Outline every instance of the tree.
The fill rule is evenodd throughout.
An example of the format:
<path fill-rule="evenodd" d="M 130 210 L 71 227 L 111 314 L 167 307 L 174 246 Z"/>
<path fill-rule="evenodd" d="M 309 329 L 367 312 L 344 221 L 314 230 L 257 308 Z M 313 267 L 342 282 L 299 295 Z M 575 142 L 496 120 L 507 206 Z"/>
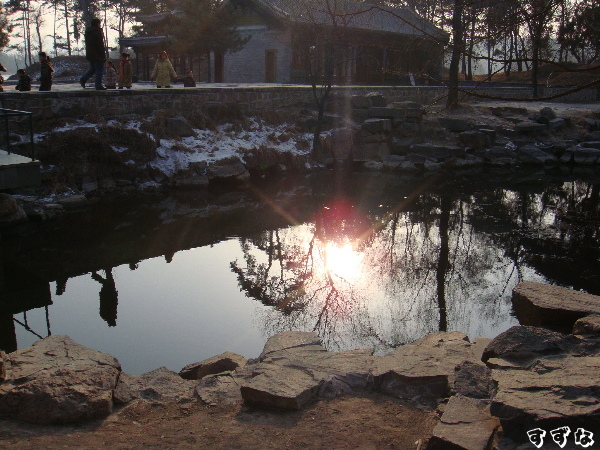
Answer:
<path fill-rule="evenodd" d="M 17 16 L 17 20 L 21 27 L 16 28 L 15 37 L 22 38 L 23 42 L 21 48 L 23 52 L 25 61 L 25 66 L 30 66 L 33 62 L 31 36 L 31 28 L 30 30 L 31 19 L 30 15 L 33 11 L 31 0 L 9 0 L 6 5 L 8 9 L 8 14 Z"/>
<path fill-rule="evenodd" d="M 463 48 L 464 31 L 463 28 L 463 19 L 464 5 L 463 0 L 455 0 L 452 18 L 452 41 L 451 46 L 452 50 L 449 71 L 449 78 L 448 85 L 449 89 L 447 101 L 447 107 L 456 107 L 458 104 L 458 79 L 460 59 Z"/>
<path fill-rule="evenodd" d="M 313 136 L 313 155 L 318 157 L 322 149 L 320 136 L 323 126 L 325 107 L 330 95 L 337 71 L 342 72 L 352 56 L 350 45 L 350 27 L 353 20 L 358 16 L 378 7 L 369 3 L 362 4 L 329 0 L 316 1 L 312 0 L 299 0 L 293 3 L 293 14 L 288 17 L 288 24 L 292 32 L 292 40 L 296 58 L 306 62 L 308 66 L 308 79 L 312 87 L 312 92 L 317 112 L 317 119 Z"/>
<path fill-rule="evenodd" d="M 558 31 L 558 42 L 565 47 L 574 58 L 580 63 L 586 63 L 590 64 L 596 61 L 600 55 L 600 5 L 596 2 L 588 0 L 583 0 L 576 5 L 570 17 L 562 23 Z"/>
<path fill-rule="evenodd" d="M 239 50 L 248 42 L 248 38 L 243 38 L 235 28 L 237 13 L 232 5 L 224 5 L 218 0 L 183 0 L 176 15 L 170 16 L 169 33 L 174 40 L 174 47 L 178 53 L 192 55 L 206 55 L 210 52 L 222 53 Z"/>
<path fill-rule="evenodd" d="M 5 13 L 4 15 L 3 5 L 4 4 L 0 3 L 0 49 L 2 49 L 8 45 L 9 39 L 9 34 L 10 28 L 8 27 L 8 23 Z"/>

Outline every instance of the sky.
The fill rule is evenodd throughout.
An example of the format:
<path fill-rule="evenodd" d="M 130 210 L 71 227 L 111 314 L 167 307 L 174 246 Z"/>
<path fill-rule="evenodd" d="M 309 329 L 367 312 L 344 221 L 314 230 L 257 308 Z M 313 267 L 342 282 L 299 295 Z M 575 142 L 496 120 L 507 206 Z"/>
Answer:
<path fill-rule="evenodd" d="M 8 71 L 3 75 L 6 77 L 15 74 L 17 69 L 25 67 L 24 56 L 20 55 L 15 52 L 7 52 L 5 48 L 0 54 L 0 61 Z M 54 12 L 46 7 L 44 15 L 44 22 L 41 33 L 43 37 L 44 50 L 52 56 L 54 54 L 52 46 L 52 37 L 54 30 Z M 117 31 L 105 28 L 105 32 L 107 35 L 109 46 L 115 46 L 117 43 Z M 8 45 L 18 44 L 23 43 L 22 38 L 11 37 Z M 61 23 L 57 29 L 58 35 L 65 36 L 64 23 Z M 16 16 L 10 16 L 9 21 L 15 22 Z M 66 55 L 66 50 L 61 50 L 58 55 Z M 83 52 L 76 51 L 72 54 L 83 54 Z M 36 36 L 33 40 L 37 40 Z"/>

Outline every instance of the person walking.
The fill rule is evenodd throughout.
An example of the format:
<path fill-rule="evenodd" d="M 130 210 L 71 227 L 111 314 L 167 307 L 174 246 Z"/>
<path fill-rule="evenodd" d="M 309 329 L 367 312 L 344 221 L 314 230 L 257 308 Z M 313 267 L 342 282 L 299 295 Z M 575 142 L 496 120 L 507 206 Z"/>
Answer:
<path fill-rule="evenodd" d="M 171 88 L 171 78 L 175 79 L 177 77 L 172 65 L 169 59 L 166 51 L 161 51 L 159 55 L 159 59 L 157 60 L 151 75 L 151 81 L 156 80 L 156 84 L 157 88 L 165 87 L 166 88 Z"/>
<path fill-rule="evenodd" d="M 52 87 L 54 69 L 51 63 L 50 59 L 45 52 L 39 52 L 40 66 L 40 84 L 39 91 L 50 91 Z"/>
<path fill-rule="evenodd" d="M 84 89 L 88 79 L 95 75 L 95 90 L 107 90 L 102 84 L 102 80 L 104 71 L 104 64 L 106 60 L 106 54 L 104 44 L 104 36 L 100 19 L 94 18 L 91 22 L 90 26 L 85 33 L 85 40 L 86 58 L 90 63 L 90 67 L 86 73 L 81 77 L 80 82 L 81 85 Z"/>
<path fill-rule="evenodd" d="M 119 89 L 128 88 L 126 89 L 131 89 L 132 83 L 133 69 L 130 60 L 129 54 L 124 51 L 121 55 L 119 69 Z"/>

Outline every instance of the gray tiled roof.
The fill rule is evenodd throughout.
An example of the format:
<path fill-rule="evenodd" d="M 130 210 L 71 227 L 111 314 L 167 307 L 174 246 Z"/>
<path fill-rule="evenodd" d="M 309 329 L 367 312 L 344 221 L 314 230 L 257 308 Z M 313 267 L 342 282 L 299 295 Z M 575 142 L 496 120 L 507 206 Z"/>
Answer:
<path fill-rule="evenodd" d="M 137 46 L 149 46 L 166 43 L 170 37 L 166 35 L 160 35 L 158 36 L 144 36 L 140 37 L 120 38 L 119 43 L 124 46 L 130 47 Z"/>
<path fill-rule="evenodd" d="M 307 23 L 327 25 L 332 25 L 334 19 L 340 25 L 350 28 L 377 32 L 420 36 L 427 35 L 447 41 L 447 34 L 408 8 L 396 8 L 351 0 L 254 0 L 257 6 L 263 10 L 282 20 L 288 20 L 299 23 Z"/>

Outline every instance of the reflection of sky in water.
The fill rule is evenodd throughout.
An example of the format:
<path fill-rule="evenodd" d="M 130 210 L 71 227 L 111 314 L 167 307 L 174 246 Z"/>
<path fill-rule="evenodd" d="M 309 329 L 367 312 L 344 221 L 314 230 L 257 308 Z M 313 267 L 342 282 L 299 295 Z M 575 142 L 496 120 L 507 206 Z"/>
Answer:
<path fill-rule="evenodd" d="M 100 284 L 88 274 L 69 279 L 64 294 L 55 296 L 56 283 L 52 283 L 53 301 L 49 313 L 52 334 L 67 334 L 79 343 L 116 356 L 127 373 L 139 374 L 163 365 L 176 372 L 186 365 L 230 350 L 248 357 L 258 357 L 267 338 L 283 330 L 317 331 L 330 350 L 374 347 L 380 352 L 443 328 L 440 311 L 440 285 L 446 302 L 447 331 L 463 331 L 472 339 L 480 336 L 493 337 L 518 322 L 510 315 L 512 289 L 519 280 L 546 281 L 525 263 L 528 249 L 515 235 L 523 223 L 530 227 L 527 235 L 530 239 L 542 225 L 549 227 L 540 234 L 555 232 L 556 213 L 539 194 L 523 196 L 507 191 L 480 198 L 470 197 L 438 202 L 424 196 L 421 203 L 404 211 L 378 208 L 362 213 L 348 202 L 321 208 L 309 223 L 263 231 L 267 226 L 212 245 L 176 252 L 169 264 L 164 257 L 142 260 L 134 271 L 127 264 L 112 268 L 118 294 L 117 327 L 110 327 L 99 315 Z M 40 334 L 46 336 L 46 319 L 43 307 L 27 312 L 27 325 Z M 32 344 L 37 338 L 17 325 L 17 340 L 20 348 Z M 559 188 L 555 188 L 557 206 L 571 204 Z M 441 263 L 447 263 L 443 283 L 439 282 Z M 526 217 L 519 199 L 529 199 Z M 577 243 L 577 228 L 565 235 Z M 172 214 L 166 218 L 176 223 L 180 216 Z M 23 322 L 23 313 L 14 317 Z"/>
<path fill-rule="evenodd" d="M 52 286 L 54 304 L 49 307 L 52 334 L 67 334 L 78 343 L 112 354 L 121 362 L 124 372 L 138 374 L 163 366 L 178 371 L 185 365 L 229 350 L 250 357 L 257 357 L 264 345 L 264 337 L 255 322 L 256 310 L 263 308 L 258 303 L 250 301 L 239 291 L 234 274 L 229 269 L 229 262 L 239 255 L 239 245 L 234 239 L 211 246 L 176 253 L 168 265 L 163 257 L 140 262 L 138 268 L 132 272 L 126 264 L 113 269 L 119 299 L 117 327 L 109 327 L 98 314 L 100 284 L 87 275 L 69 279 L 65 293 L 60 296 L 54 295 L 54 282 Z M 27 312 L 29 326 L 44 336 L 46 325 L 43 308 Z M 37 339 L 17 325 L 17 337 L 20 348 L 29 345 Z"/>
<path fill-rule="evenodd" d="M 244 258 L 239 239 L 232 239 L 211 246 L 177 252 L 169 264 L 164 258 L 155 258 L 140 262 L 135 271 L 124 265 L 113 269 L 119 300 L 116 327 L 109 327 L 99 314 L 99 285 L 89 274 L 69 279 L 64 294 L 57 296 L 52 283 L 53 303 L 49 308 L 52 334 L 67 334 L 79 343 L 115 355 L 127 373 L 139 374 L 163 365 L 176 372 L 185 365 L 229 350 L 249 357 L 258 357 L 268 336 L 287 330 L 318 331 L 331 351 L 374 346 L 381 351 L 438 330 L 438 307 L 436 299 L 434 262 L 426 258 L 436 254 L 428 247 L 437 246 L 436 237 L 415 231 L 413 225 L 397 225 L 393 242 L 389 241 L 391 230 L 389 225 L 366 245 L 315 240 L 310 257 L 314 273 L 295 294 L 281 297 L 282 303 L 299 302 L 305 306 L 286 315 L 281 308 L 268 307 L 245 296 L 229 266 L 233 260 L 243 267 Z M 493 337 L 518 322 L 510 315 L 510 293 L 516 281 L 511 264 L 499 250 L 494 254 L 486 254 L 487 261 L 478 258 L 477 269 L 470 274 L 465 261 L 457 261 L 458 283 L 450 273 L 450 286 L 447 291 L 449 331 L 460 330 L 474 338 L 480 336 Z M 313 223 L 278 230 L 277 234 L 289 258 L 282 263 L 272 260 L 268 277 L 282 277 L 289 281 L 295 276 L 289 267 L 298 267 L 292 256 L 295 251 L 306 257 L 314 231 Z M 28 325 L 44 336 L 46 328 L 44 310 L 37 309 L 27 312 Z M 20 348 L 33 343 L 36 338 L 17 326 L 17 337 Z M 247 243 L 258 264 L 268 264 L 268 256 Z M 474 235 L 470 244 L 474 248 L 485 245 L 483 235 Z M 540 280 L 532 271 L 524 268 L 524 279 Z M 336 295 L 327 297 L 333 289 Z"/>

